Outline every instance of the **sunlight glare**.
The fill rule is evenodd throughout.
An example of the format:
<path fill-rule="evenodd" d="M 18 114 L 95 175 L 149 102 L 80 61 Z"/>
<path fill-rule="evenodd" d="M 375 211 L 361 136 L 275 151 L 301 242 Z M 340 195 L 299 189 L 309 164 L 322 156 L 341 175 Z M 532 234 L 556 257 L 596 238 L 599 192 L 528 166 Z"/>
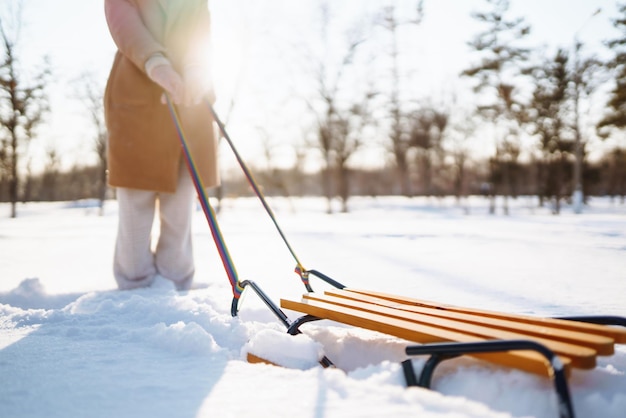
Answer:
<path fill-rule="evenodd" d="M 235 32 L 225 33 L 221 31 L 217 31 L 213 33 L 212 48 L 212 59 L 213 81 L 218 101 L 222 103 L 229 102 L 234 99 L 239 88 L 246 78 L 247 66 L 247 44 L 240 34 Z"/>

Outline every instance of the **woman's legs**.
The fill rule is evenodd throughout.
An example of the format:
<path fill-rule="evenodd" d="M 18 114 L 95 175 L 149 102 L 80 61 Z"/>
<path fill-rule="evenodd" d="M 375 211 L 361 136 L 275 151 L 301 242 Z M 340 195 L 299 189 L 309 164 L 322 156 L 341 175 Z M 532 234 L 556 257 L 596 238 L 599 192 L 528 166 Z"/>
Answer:
<path fill-rule="evenodd" d="M 157 272 L 154 261 L 154 256 L 151 250 L 151 235 L 157 195 L 155 192 L 123 188 L 117 188 L 117 197 L 119 208 L 117 237 L 114 258 L 114 275 L 119 288 L 125 290 L 149 286 L 153 282 Z"/>
<path fill-rule="evenodd" d="M 155 253 L 155 263 L 158 274 L 174 282 L 178 290 L 185 290 L 190 289 L 195 270 L 192 243 L 192 218 L 195 193 L 195 188 L 185 165 L 181 163 L 176 193 L 159 193 L 160 234 Z"/>
<path fill-rule="evenodd" d="M 117 239 L 114 256 L 114 275 L 119 288 L 125 290 L 150 286 L 157 275 L 173 281 L 178 290 L 190 289 L 195 269 L 193 255 L 191 228 L 195 190 L 193 183 L 183 164 L 181 164 L 176 193 L 162 193 L 124 188 L 117 188 L 117 198 L 119 207 Z M 157 202 L 159 211 L 160 231 L 154 254 L 151 248 L 151 237 Z"/>

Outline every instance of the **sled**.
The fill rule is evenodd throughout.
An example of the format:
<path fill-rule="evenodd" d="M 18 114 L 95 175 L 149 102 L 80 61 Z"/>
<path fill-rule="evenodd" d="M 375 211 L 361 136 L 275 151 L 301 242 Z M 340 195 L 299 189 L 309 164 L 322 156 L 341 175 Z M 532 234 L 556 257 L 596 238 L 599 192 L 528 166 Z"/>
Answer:
<path fill-rule="evenodd" d="M 626 330 L 582 321 L 600 321 L 599 317 L 582 318 L 578 321 L 563 319 L 534 317 L 458 307 L 370 291 L 369 290 L 329 290 L 322 294 L 306 293 L 300 301 L 281 299 L 281 308 L 307 314 L 289 326 L 288 331 L 292 333 L 305 323 L 321 319 L 325 319 L 384 333 L 410 341 L 424 344 L 445 342 L 472 343 L 497 340 L 529 340 L 541 344 L 559 356 L 565 374 L 569 374 L 571 368 L 592 369 L 596 366 L 596 357 L 614 354 L 614 344 L 626 344 Z M 473 354 L 477 357 L 499 364 L 546 376 L 551 376 L 550 365 L 540 356 L 521 351 L 496 354 Z M 605 317 L 602 323 L 626 325 L 626 320 L 616 317 Z"/>
<path fill-rule="evenodd" d="M 231 314 L 237 316 L 242 293 L 247 288 L 253 290 L 292 335 L 301 334 L 300 327 L 312 321 L 329 320 L 364 329 L 388 334 L 407 341 L 406 356 L 429 355 L 418 377 L 410 359 L 401 363 L 407 385 L 430 388 L 435 369 L 443 361 L 465 355 L 496 364 L 548 377 L 553 380 L 559 405 L 559 417 L 574 418 L 567 380 L 573 369 L 595 369 L 597 357 L 614 354 L 614 344 L 626 344 L 626 322 L 626 318 L 611 316 L 544 318 L 453 306 L 367 290 L 350 289 L 326 275 L 315 270 L 308 270 L 303 267 L 276 220 L 272 211 L 210 103 L 206 102 L 209 111 L 234 154 L 252 188 L 262 204 L 296 263 L 295 269 L 307 291 L 299 301 L 281 299 L 279 308 L 254 281 L 240 281 L 203 185 L 199 177 L 175 108 L 167 97 L 167 102 L 179 136 L 187 165 L 217 248 L 233 291 Z M 335 288 L 320 294 L 314 292 L 309 282 L 309 276 L 315 276 Z M 304 314 L 293 323 L 280 308 Z M 247 361 L 273 363 L 250 353 Z M 332 361 L 324 356 L 319 362 L 325 367 L 333 367 Z"/>
<path fill-rule="evenodd" d="M 288 326 L 289 334 L 298 334 L 301 326 L 309 322 L 325 319 L 394 336 L 420 345 L 407 345 L 405 352 L 409 356 L 430 355 L 418 378 L 409 359 L 402 363 L 407 385 L 429 388 L 435 368 L 443 361 L 463 355 L 467 355 L 503 366 L 510 367 L 552 378 L 559 401 L 559 413 L 561 417 L 574 417 L 567 382 L 567 378 L 573 368 L 589 370 L 595 368 L 597 356 L 607 356 L 614 353 L 614 344 L 626 344 L 626 329 L 612 326 L 616 325 L 626 327 L 626 318 L 606 316 L 559 318 L 546 318 L 512 314 L 447 305 L 384 293 L 344 288 L 326 291 L 322 294 L 306 293 L 300 301 L 281 299 L 280 307 L 305 314 Z"/>
<path fill-rule="evenodd" d="M 317 271 L 309 271 L 337 288 L 322 293 L 306 292 L 300 300 L 280 299 L 280 308 L 265 294 L 255 282 L 245 281 L 241 283 L 243 288 L 251 288 L 286 327 L 290 335 L 300 334 L 302 326 L 313 321 L 326 320 L 390 335 L 407 341 L 405 352 L 409 358 L 401 363 L 407 386 L 418 386 L 430 389 L 433 375 L 437 366 L 446 360 L 466 355 L 501 366 L 514 368 L 552 379 L 559 406 L 559 418 L 574 418 L 567 380 L 573 369 L 589 370 L 595 368 L 598 356 L 611 356 L 614 352 L 615 344 L 626 344 L 626 318 L 614 316 L 565 317 L 555 318 L 530 316 L 449 305 L 379 292 L 357 289 L 349 289 Z M 420 373 L 416 375 L 410 356 L 429 355 Z M 276 364 L 249 353 L 247 360 L 252 363 Z M 291 322 L 282 309 L 304 314 Z M 324 356 L 319 363 L 325 367 L 333 367 L 332 361 Z"/>

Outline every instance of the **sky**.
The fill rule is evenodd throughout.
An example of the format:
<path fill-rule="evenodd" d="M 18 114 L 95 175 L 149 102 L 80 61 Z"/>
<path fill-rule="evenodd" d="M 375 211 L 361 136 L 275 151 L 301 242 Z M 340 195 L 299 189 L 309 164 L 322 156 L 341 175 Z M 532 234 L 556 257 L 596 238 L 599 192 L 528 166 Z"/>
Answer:
<path fill-rule="evenodd" d="M 294 91 L 299 89 L 306 71 L 300 63 L 288 58 L 284 48 L 312 48 L 316 41 L 317 1 L 303 0 L 296 2 L 285 0 L 213 0 L 210 5 L 213 14 L 216 88 L 218 95 L 217 110 L 229 119 L 229 129 L 244 147 L 244 156 L 257 157 L 264 137 L 269 138 L 279 154 L 292 154 L 291 145 L 307 127 L 295 122 L 304 105 L 294 100 Z M 65 168 L 79 162 L 94 162 L 92 127 L 85 122 L 87 113 L 75 97 L 81 75 L 91 73 L 98 84 L 104 87 L 115 49 L 105 23 L 102 0 L 24 0 L 22 41 L 22 63 L 28 68 L 37 68 L 45 55 L 50 60 L 54 75 L 49 91 L 53 111 L 36 142 L 30 145 L 35 164 L 42 161 L 47 150 L 53 147 L 60 152 Z M 449 96 L 464 83 L 457 75 L 473 61 L 467 42 L 482 29 L 470 17 L 472 11 L 485 10 L 485 0 L 424 0 L 425 17 L 420 27 L 406 34 L 404 46 L 414 51 L 415 60 L 409 64 L 417 79 L 414 87 L 425 96 Z M 616 2 L 612 0 L 511 0 L 511 15 L 524 16 L 532 28 L 529 44 L 571 48 L 576 34 L 585 45 L 586 51 L 606 54 L 602 41 L 617 36 L 610 20 L 617 15 Z M 331 2 L 340 21 L 348 22 L 366 10 L 373 10 L 392 3 L 408 14 L 416 2 L 407 0 L 345 0 Z M 232 98 L 236 103 L 231 114 L 229 110 Z M 599 15 L 589 18 L 599 8 L 603 9 Z M 381 154 L 374 154 L 373 159 L 384 158 Z"/>

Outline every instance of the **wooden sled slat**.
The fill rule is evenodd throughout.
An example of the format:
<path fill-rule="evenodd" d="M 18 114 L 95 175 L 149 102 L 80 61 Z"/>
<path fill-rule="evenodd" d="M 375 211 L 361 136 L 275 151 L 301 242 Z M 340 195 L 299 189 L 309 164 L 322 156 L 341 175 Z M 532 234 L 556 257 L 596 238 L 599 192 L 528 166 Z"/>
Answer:
<path fill-rule="evenodd" d="M 587 347 L 596 351 L 598 355 L 610 355 L 614 353 L 614 341 L 611 337 L 554 327 L 547 323 L 540 325 L 524 322 L 520 322 L 509 319 L 503 319 L 486 316 L 406 304 L 402 304 L 392 301 L 355 292 L 338 290 L 325 291 L 326 295 L 364 302 L 396 309 L 401 311 L 410 312 L 459 321 L 464 323 L 487 326 L 496 329 L 505 330 L 521 334 L 532 338 L 539 337 Z"/>
<path fill-rule="evenodd" d="M 264 358 L 263 358 L 251 353 L 247 353 L 246 358 L 247 362 L 253 364 L 266 364 L 276 366 L 280 367 L 279 366 L 279 365 L 275 363 Z"/>
<path fill-rule="evenodd" d="M 591 369 L 595 367 L 597 351 L 587 347 L 539 337 L 533 337 L 505 330 L 463 322 L 458 320 L 442 318 L 419 313 L 415 313 L 350 299 L 318 294 L 308 294 L 303 297 L 307 300 L 312 300 L 327 303 L 333 306 L 349 308 L 360 312 L 376 314 L 389 318 L 397 319 L 452 332 L 458 332 L 487 340 L 504 340 L 531 339 L 546 346 L 557 354 L 571 358 L 572 366 L 583 369 Z"/>
<path fill-rule="evenodd" d="M 305 299 L 300 302 L 281 299 L 280 305 L 285 309 L 296 311 L 322 318 L 366 329 L 384 333 L 413 342 L 423 343 L 444 342 L 475 342 L 488 340 L 477 336 L 414 322 L 399 318 L 311 299 Z M 544 376 L 550 376 L 550 368 L 546 359 L 537 353 L 528 351 L 512 351 L 507 352 L 471 354 L 471 356 L 505 366 L 512 367 Z M 562 362 L 568 374 L 572 361 L 566 356 L 560 356 Z"/>
<path fill-rule="evenodd" d="M 626 329 L 575 321 L 542 317 L 538 317 L 478 309 L 461 307 L 453 305 L 443 304 L 379 292 L 357 289 L 346 289 L 346 291 L 375 297 L 403 304 L 430 308 L 445 311 L 465 313 L 487 317 L 514 321 L 542 326 L 546 326 L 568 330 L 604 336 L 611 338 L 617 343 L 622 344 L 626 343 Z"/>

